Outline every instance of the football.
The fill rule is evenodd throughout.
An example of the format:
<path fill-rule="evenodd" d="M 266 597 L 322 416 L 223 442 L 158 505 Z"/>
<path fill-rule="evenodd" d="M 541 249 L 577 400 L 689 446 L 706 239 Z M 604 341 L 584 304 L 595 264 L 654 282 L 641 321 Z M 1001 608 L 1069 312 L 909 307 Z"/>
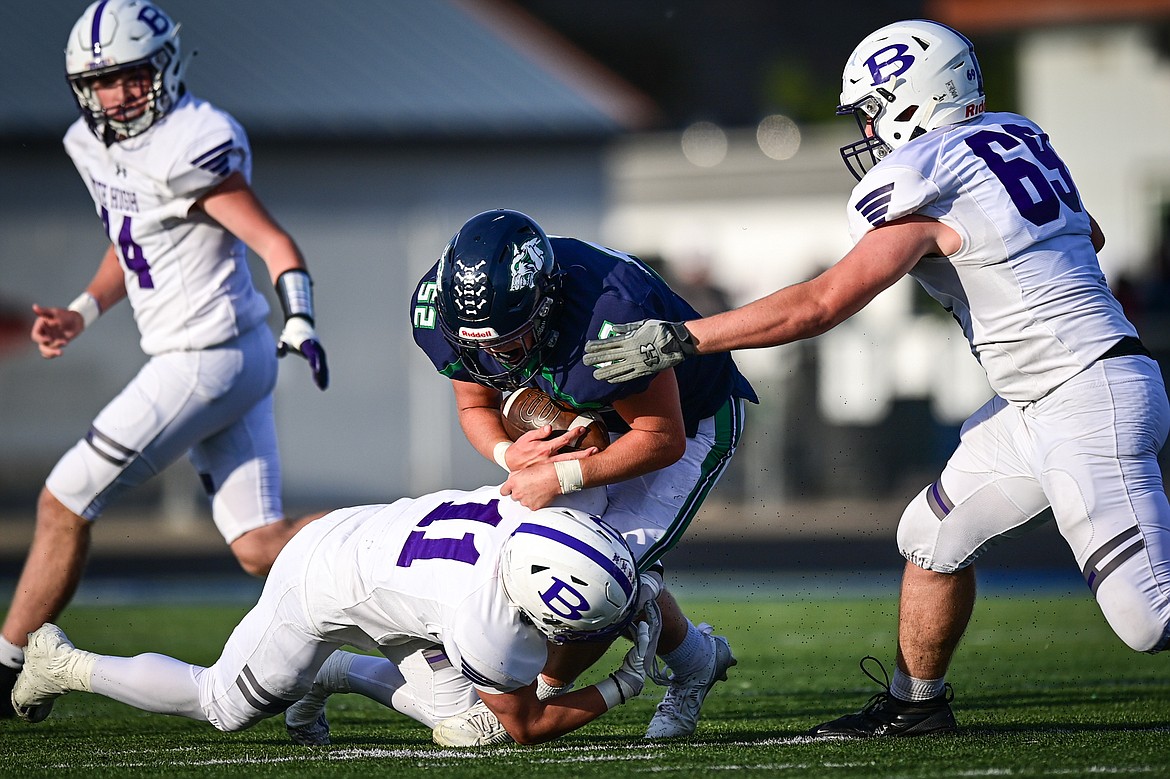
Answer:
<path fill-rule="evenodd" d="M 508 395 L 501 410 L 505 429 L 513 441 L 526 432 L 548 425 L 552 426 L 552 436 L 558 436 L 572 428 L 584 426 L 588 429 L 576 447 L 566 447 L 566 451 L 575 451 L 595 447 L 600 451 L 605 449 L 610 442 L 607 428 L 599 417 L 588 412 L 580 411 L 558 402 L 545 393 L 534 388 L 523 388 Z"/>

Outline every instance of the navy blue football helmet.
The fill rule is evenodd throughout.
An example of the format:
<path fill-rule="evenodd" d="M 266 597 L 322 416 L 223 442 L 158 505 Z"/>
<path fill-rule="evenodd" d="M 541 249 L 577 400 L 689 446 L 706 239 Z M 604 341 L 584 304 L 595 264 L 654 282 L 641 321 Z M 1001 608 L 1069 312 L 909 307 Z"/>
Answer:
<path fill-rule="evenodd" d="M 501 209 L 476 214 L 461 227 L 444 250 L 437 272 L 439 325 L 444 337 L 458 352 L 464 367 L 479 383 L 505 392 L 525 385 L 541 368 L 548 349 L 556 342 L 557 333 L 550 323 L 560 307 L 561 274 L 557 267 L 550 242 L 541 227 L 533 219 L 517 211 Z"/>

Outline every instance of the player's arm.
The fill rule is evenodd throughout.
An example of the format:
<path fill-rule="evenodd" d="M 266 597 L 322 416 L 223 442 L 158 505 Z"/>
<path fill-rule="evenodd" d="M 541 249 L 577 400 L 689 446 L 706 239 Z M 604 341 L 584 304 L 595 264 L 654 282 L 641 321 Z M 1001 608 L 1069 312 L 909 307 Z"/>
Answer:
<path fill-rule="evenodd" d="M 285 315 L 285 324 L 278 341 L 278 353 L 282 356 L 290 351 L 301 355 L 308 361 L 314 381 L 322 391 L 327 387 L 329 376 L 325 353 L 315 330 L 315 318 L 311 280 L 303 257 L 294 240 L 269 214 L 240 171 L 235 171 L 197 202 L 194 207 L 200 209 L 243 242 L 263 260 L 278 294 Z"/>
<path fill-rule="evenodd" d="M 638 622 L 634 644 L 623 659 L 621 666 L 601 682 L 544 701 L 537 699 L 535 683 L 510 693 L 493 694 L 480 691 L 480 699 L 494 713 L 510 736 L 519 744 L 534 744 L 549 741 L 587 724 L 613 708 L 635 698 L 641 693 L 644 683 L 644 658 L 650 639 L 647 622 Z"/>
<path fill-rule="evenodd" d="M 584 428 L 578 428 L 560 436 L 549 438 L 550 426 L 526 433 L 514 443 L 504 428 L 501 410 L 502 392 L 470 381 L 452 380 L 458 418 L 464 434 L 475 449 L 487 459 L 495 461 L 508 470 L 518 470 L 534 463 L 548 461 L 563 447 L 574 443 L 584 432 Z"/>
<path fill-rule="evenodd" d="M 581 461 L 585 487 L 605 485 L 627 480 L 670 466 L 682 457 L 686 449 L 686 434 L 677 379 L 672 369 L 656 375 L 646 390 L 613 402 L 613 408 L 630 427 L 629 431 L 619 436 L 605 450 Z"/>
<path fill-rule="evenodd" d="M 869 231 L 840 261 L 815 278 L 782 289 L 742 307 L 707 318 L 681 323 L 664 323 L 650 320 L 616 338 L 589 342 L 585 362 L 596 366 L 595 377 L 611 381 L 624 381 L 674 365 L 691 355 L 774 346 L 823 334 L 851 316 L 912 269 L 921 258 L 929 254 L 951 255 L 961 247 L 961 239 L 952 229 L 933 219 L 911 214 Z"/>
<path fill-rule="evenodd" d="M 1091 214 L 1088 214 L 1091 228 L 1090 236 L 1095 252 L 1099 253 L 1105 244 L 1105 236 L 1102 229 L 1099 224 Z"/>
<path fill-rule="evenodd" d="M 645 391 L 614 402 L 614 409 L 631 428 L 602 451 L 588 450 L 555 455 L 550 463 L 541 463 L 512 472 L 501 489 L 502 494 L 509 495 L 530 509 L 538 509 L 550 505 L 559 495 L 627 480 L 669 466 L 682 457 L 686 447 L 685 429 L 676 377 L 672 370 L 657 374 Z"/>
<path fill-rule="evenodd" d="M 30 336 L 44 358 L 51 359 L 61 355 L 64 348 L 103 313 L 126 297 L 125 279 L 113 244 L 107 248 L 95 274 L 84 292 L 65 308 L 33 305 L 33 311 L 36 316 Z"/>

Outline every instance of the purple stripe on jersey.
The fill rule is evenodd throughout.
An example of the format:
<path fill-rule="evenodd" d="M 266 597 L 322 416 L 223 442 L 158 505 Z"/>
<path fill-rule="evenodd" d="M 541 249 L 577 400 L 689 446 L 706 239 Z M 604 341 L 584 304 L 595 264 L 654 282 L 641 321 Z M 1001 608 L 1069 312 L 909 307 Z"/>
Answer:
<path fill-rule="evenodd" d="M 628 575 L 615 565 L 612 560 L 604 556 L 594 548 L 584 543 L 580 539 L 545 526 L 529 523 L 519 525 L 515 533 L 527 533 L 541 536 L 562 544 L 584 555 L 601 567 L 619 582 L 627 598 L 632 594 L 632 585 L 628 579 Z"/>
<path fill-rule="evenodd" d="M 894 187 L 894 183 L 877 188 L 859 200 L 855 207 L 860 211 L 868 207 L 871 203 L 877 199 L 890 194 Z"/>
<path fill-rule="evenodd" d="M 233 141 L 229 140 L 198 156 L 191 161 L 193 165 L 198 166 L 209 158 L 230 151 L 233 145 Z"/>
<path fill-rule="evenodd" d="M 92 52 L 95 58 L 101 53 L 101 44 L 100 23 L 103 12 L 109 1 L 110 0 L 102 0 L 95 11 L 92 21 L 91 32 L 91 44 Z"/>
<path fill-rule="evenodd" d="M 461 674 L 475 684 L 496 688 L 497 683 L 486 675 L 480 672 L 468 664 L 465 658 L 461 662 Z"/>

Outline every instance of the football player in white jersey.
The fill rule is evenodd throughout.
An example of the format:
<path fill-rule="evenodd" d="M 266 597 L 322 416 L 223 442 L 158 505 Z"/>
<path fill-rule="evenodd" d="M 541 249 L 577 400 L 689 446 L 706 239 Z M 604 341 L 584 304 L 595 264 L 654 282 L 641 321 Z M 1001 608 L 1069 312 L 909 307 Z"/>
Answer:
<path fill-rule="evenodd" d="M 87 288 L 67 307 L 36 306 L 32 337 L 44 358 L 54 358 L 120 299 L 128 298 L 149 360 L 129 385 L 98 414 L 87 434 L 55 465 L 38 500 L 36 532 L 0 636 L 0 717 L 13 715 L 6 701 L 18 670 L 27 633 L 60 613 L 73 594 L 86 562 L 91 524 L 111 502 L 187 453 L 210 497 L 213 519 L 245 571 L 263 576 L 286 541 L 308 518 L 295 521 L 284 518 L 272 399 L 279 353 L 296 352 L 308 360 L 314 381 L 324 390 L 329 380 L 325 355 L 315 331 L 311 282 L 296 243 L 271 218 L 250 187 L 251 155 L 245 132 L 229 115 L 186 92 L 177 26 L 160 8 L 144 0 L 99 0 L 86 9 L 69 35 L 65 52 L 67 76 L 81 113 L 63 141 L 87 188 L 111 242 Z M 269 305 L 253 284 L 247 264 L 245 244 L 264 260 L 283 304 L 286 322 L 278 342 L 265 324 Z"/>
<path fill-rule="evenodd" d="M 994 540 L 1023 529 L 1048 507 L 1114 633 L 1136 651 L 1157 652 L 1170 645 L 1170 511 L 1157 458 L 1170 426 L 1164 379 L 1107 285 L 1096 258 L 1105 240 L 1046 133 L 1022 115 L 985 112 L 982 77 L 969 39 L 942 24 L 916 19 L 883 27 L 858 44 L 845 69 L 839 114 L 856 116 L 864 137 L 841 152 L 859 182 L 849 200 L 849 225 L 856 246 L 834 266 L 808 282 L 790 286 L 734 311 L 688 323 L 644 321 L 623 328 L 618 338 L 590 343 L 585 360 L 600 377 L 616 382 L 668 367 L 694 354 L 777 345 L 817 335 L 841 323 L 905 274 L 910 274 L 958 320 L 996 395 L 965 422 L 958 447 L 937 481 L 922 491 L 905 510 L 896 535 L 905 559 L 894 679 L 862 712 L 819 725 L 810 733 L 825 736 L 911 735 L 955 730 L 945 672 L 968 622 L 975 599 L 974 559 Z"/>
<path fill-rule="evenodd" d="M 549 740 L 581 726 L 638 695 L 644 684 L 644 656 L 652 635 L 647 621 L 633 622 L 645 600 L 633 555 L 620 534 L 583 509 L 559 507 L 531 511 L 491 486 L 468 492 L 449 490 L 389 504 L 340 509 L 308 525 L 287 544 L 273 566 L 257 604 L 233 630 L 218 660 L 206 669 L 155 653 L 126 657 L 104 656 L 76 649 L 57 625 L 44 624 L 30 636 L 25 666 L 11 696 L 19 716 L 35 723 L 45 718 L 54 699 L 74 689 L 97 693 L 147 711 L 206 721 L 221 731 L 238 731 L 285 710 L 311 689 L 320 668 L 334 688 L 366 695 L 434 729 L 433 738 L 444 745 L 474 743 L 466 727 L 454 730 L 443 721 L 476 708 L 489 710 L 507 728 L 506 739 L 526 744 Z M 548 642 L 599 639 L 624 630 L 636 639 L 618 670 L 599 683 L 546 700 L 537 697 L 535 680 L 545 662 Z M 313 742 L 330 743 L 322 709 Z M 367 656 L 339 650 L 343 644 L 381 653 Z"/>

